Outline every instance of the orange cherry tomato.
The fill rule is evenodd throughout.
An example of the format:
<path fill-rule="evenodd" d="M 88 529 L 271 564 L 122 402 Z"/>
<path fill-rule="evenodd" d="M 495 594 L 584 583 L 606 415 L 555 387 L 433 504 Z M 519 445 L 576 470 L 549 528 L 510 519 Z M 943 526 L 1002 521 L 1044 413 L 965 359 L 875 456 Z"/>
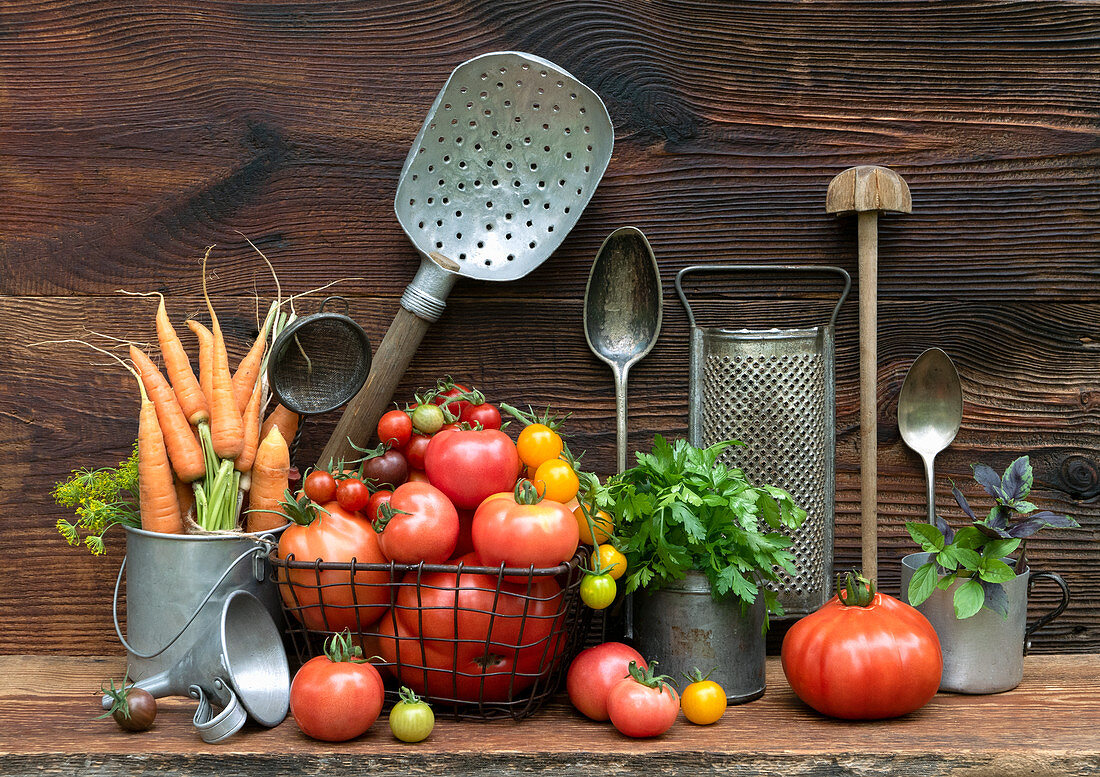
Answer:
<path fill-rule="evenodd" d="M 603 543 L 608 539 L 613 530 L 613 523 L 610 514 L 602 510 L 594 511 L 591 516 L 592 523 L 595 528 L 595 541 L 582 507 L 578 505 L 572 510 L 577 521 L 581 540 L 584 544 L 591 545 Z"/>
<path fill-rule="evenodd" d="M 564 448 L 564 444 L 559 434 L 544 424 L 536 423 L 527 426 L 521 431 L 516 444 L 520 459 L 529 467 L 537 467 L 548 460 L 557 459 Z"/>
<path fill-rule="evenodd" d="M 573 499 L 578 493 L 580 485 L 578 477 L 569 463 L 559 459 L 550 459 L 539 465 L 532 481 L 537 490 L 546 499 L 552 500 L 563 504 Z"/>

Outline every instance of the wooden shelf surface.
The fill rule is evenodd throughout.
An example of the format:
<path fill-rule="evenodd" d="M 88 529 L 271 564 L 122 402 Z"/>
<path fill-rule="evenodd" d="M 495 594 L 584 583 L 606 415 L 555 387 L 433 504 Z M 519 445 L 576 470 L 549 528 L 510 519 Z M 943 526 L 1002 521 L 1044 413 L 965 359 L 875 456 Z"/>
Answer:
<path fill-rule="evenodd" d="M 631 774 L 670 775 L 718 772 L 733 775 L 844 775 L 855 774 L 1003 776 L 1100 774 L 1100 655 L 1038 655 L 1025 660 L 1025 681 L 1013 692 L 989 696 L 938 695 L 921 711 L 899 719 L 864 724 L 825 719 L 800 703 L 785 682 L 778 659 L 768 658 L 768 692 L 758 701 L 731 709 L 713 726 L 698 728 L 681 719 L 663 737 L 636 741 L 618 735 L 611 726 L 586 720 L 561 696 L 527 720 L 483 723 L 440 720 L 427 742 L 405 746 L 391 736 L 383 716 L 364 737 L 342 744 L 319 743 L 304 737 L 290 719 L 272 730 L 251 725 L 218 746 L 204 744 L 190 725 L 195 702 L 184 698 L 162 700 L 155 728 L 140 734 L 123 734 L 111 721 L 96 720 L 100 682 L 123 675 L 121 657 L 0 656 L 0 774 L 78 774 L 253 775 L 369 773 L 372 777 L 393 774 Z"/>

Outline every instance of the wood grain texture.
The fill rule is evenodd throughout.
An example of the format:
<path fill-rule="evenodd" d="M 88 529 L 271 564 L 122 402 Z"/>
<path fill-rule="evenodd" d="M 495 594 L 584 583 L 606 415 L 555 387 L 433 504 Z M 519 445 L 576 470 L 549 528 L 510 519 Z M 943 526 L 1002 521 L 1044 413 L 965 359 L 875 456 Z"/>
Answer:
<path fill-rule="evenodd" d="M 605 774 L 697 774 L 700 768 L 736 775 L 805 775 L 881 773 L 934 776 L 1025 775 L 1060 776 L 1096 774 L 1100 749 L 1095 733 L 1100 717 L 1094 701 L 1100 690 L 1100 656 L 1039 656 L 1026 660 L 1024 683 L 1007 694 L 980 697 L 940 694 L 918 713 L 879 723 L 853 723 L 823 718 L 799 702 L 786 683 L 777 659 L 768 659 L 767 691 L 762 699 L 727 711 L 717 724 L 700 728 L 680 719 L 666 734 L 651 740 L 630 740 L 574 711 L 561 696 L 533 716 L 520 722 L 458 723 L 441 718 L 429 739 L 413 747 L 399 743 L 387 732 L 383 717 L 360 739 L 334 746 L 304 738 L 291 719 L 270 730 L 251 725 L 221 745 L 204 745 L 190 726 L 195 702 L 179 698 L 162 700 L 154 729 L 139 735 L 121 734 L 110 721 L 95 721 L 99 683 L 125 668 L 118 659 L 0 656 L 0 697 L 5 738 L 0 746 L 0 774 L 78 774 L 93 769 L 107 775 L 140 773 L 245 775 L 369 771 L 373 774 L 453 774 L 492 775 L 572 773 L 595 767 Z"/>
<path fill-rule="evenodd" d="M 853 2 L 548 2 L 412 0 L 378 3 L 199 0 L 122 7 L 107 0 L 30 0 L 0 9 L 0 363 L 0 543 L 24 554 L 0 595 L 0 653 L 25 652 L 29 637 L 55 652 L 98 654 L 116 650 L 107 596 L 122 547 L 99 561 L 60 543 L 49 487 L 73 467 L 110 465 L 124 457 L 135 433 L 136 398 L 125 376 L 88 351 L 26 344 L 99 332 L 152 342 L 152 304 L 113 295 L 116 288 L 166 292 L 174 321 L 201 310 L 199 260 L 213 242 L 210 285 L 236 360 L 255 332 L 254 291 L 267 298 L 275 289 L 266 268 L 241 235 L 248 235 L 271 258 L 287 293 L 300 293 L 341 277 L 354 314 L 377 345 L 419 260 L 392 215 L 393 191 L 409 145 L 451 68 L 479 52 L 510 48 L 531 51 L 563 66 L 602 95 L 616 126 L 615 158 L 585 213 L 554 256 L 520 283 L 459 282 L 398 388 L 403 397 L 446 372 L 472 380 L 492 397 L 571 410 L 572 447 L 603 474 L 614 469 L 613 393 L 609 370 L 586 350 L 580 306 L 591 261 L 606 234 L 627 223 L 642 228 L 656 251 L 665 284 L 665 322 L 660 342 L 630 376 L 630 441 L 635 451 L 655 433 L 686 433 L 688 329 L 670 281 L 681 267 L 701 262 L 742 261 L 840 265 L 856 275 L 856 223 L 825 214 L 825 192 L 831 176 L 855 164 L 888 164 L 911 185 L 913 214 L 881 219 L 879 234 L 878 446 L 881 580 L 887 591 L 898 585 L 897 559 L 911 547 L 901 525 L 924 515 L 921 461 L 899 441 L 894 410 L 905 369 L 925 347 L 940 346 L 954 358 L 964 381 L 964 423 L 956 442 L 937 459 L 940 511 L 956 516 L 946 478 L 969 484 L 969 464 L 980 459 L 1000 468 L 1025 451 L 1036 465 L 1036 501 L 1080 518 L 1082 531 L 1042 534 L 1028 547 L 1034 566 L 1063 572 L 1075 593 L 1069 612 L 1035 638 L 1038 651 L 1100 651 L 1100 372 L 1100 97 L 1100 21 L 1091 2 L 920 2 Z M 828 284 L 751 278 L 700 285 L 700 322 L 738 326 L 789 326 L 820 322 L 834 292 Z M 855 304 L 847 303 L 837 331 L 837 566 L 858 564 L 858 345 Z M 336 419 L 314 422 L 303 436 L 303 460 L 319 452 Z M 1054 601 L 1051 593 L 1036 589 L 1035 612 Z"/>

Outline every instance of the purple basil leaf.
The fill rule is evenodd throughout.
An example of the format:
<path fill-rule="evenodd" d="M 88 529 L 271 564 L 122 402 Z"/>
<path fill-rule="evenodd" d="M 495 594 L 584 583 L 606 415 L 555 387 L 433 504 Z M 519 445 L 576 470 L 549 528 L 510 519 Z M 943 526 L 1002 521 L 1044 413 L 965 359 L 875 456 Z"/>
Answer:
<path fill-rule="evenodd" d="M 1004 474 L 1001 481 L 1001 487 L 1006 501 L 1011 503 L 1023 498 L 1028 495 L 1033 481 L 1033 477 L 1028 455 L 1024 455 L 1014 460 Z"/>
<path fill-rule="evenodd" d="M 971 520 L 976 523 L 978 519 L 968 503 L 965 497 L 952 480 L 952 492 L 958 505 Z"/>
<path fill-rule="evenodd" d="M 1023 539 L 1028 538 L 1044 527 L 1044 522 L 1030 519 L 1018 523 L 1011 527 L 1008 531 L 1010 537 Z"/>
<path fill-rule="evenodd" d="M 999 505 L 995 505 L 991 510 L 984 523 L 991 528 L 998 530 L 1006 529 L 1008 524 L 1008 517 L 1010 513 L 1009 508 Z"/>
<path fill-rule="evenodd" d="M 1045 510 L 1032 513 L 1028 516 L 1028 520 L 1016 526 L 1034 522 L 1038 523 L 1040 528 L 1044 527 L 1059 528 L 1079 528 L 1079 523 L 1074 519 L 1068 516 L 1056 514 Z M 1012 536 L 1031 536 L 1016 534 Z"/>
<path fill-rule="evenodd" d="M 944 536 L 945 544 L 951 544 L 954 539 L 955 533 L 952 527 L 939 515 L 934 515 L 932 523 Z"/>
<path fill-rule="evenodd" d="M 980 581 L 985 594 L 984 606 L 1000 614 L 1003 618 L 1007 619 L 1008 615 L 1008 599 L 1004 589 L 1003 584 Z"/>
<path fill-rule="evenodd" d="M 980 523 L 975 524 L 976 528 L 988 537 L 993 539 L 1008 538 L 1011 536 L 1008 532 L 1002 529 L 996 528 L 984 523 Z"/>
<path fill-rule="evenodd" d="M 1001 479 L 993 469 L 987 465 L 983 464 L 977 464 L 973 466 L 974 478 L 979 484 L 981 484 L 988 494 L 998 500 L 1003 500 L 1004 495 L 1001 488 Z"/>

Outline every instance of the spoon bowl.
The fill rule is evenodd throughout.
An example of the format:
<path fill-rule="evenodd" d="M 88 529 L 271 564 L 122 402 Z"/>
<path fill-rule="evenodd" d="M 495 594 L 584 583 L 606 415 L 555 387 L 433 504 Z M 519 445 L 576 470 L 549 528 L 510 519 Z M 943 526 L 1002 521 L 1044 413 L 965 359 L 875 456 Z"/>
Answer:
<path fill-rule="evenodd" d="M 662 289 L 658 267 L 652 248 L 642 232 L 634 227 L 623 227 L 612 232 L 602 244 L 593 263 L 585 292 L 584 327 L 587 342 L 594 354 L 612 368 L 616 387 L 617 463 L 619 473 L 626 468 L 626 386 L 629 369 L 651 351 L 659 335 L 663 312 Z"/>
<path fill-rule="evenodd" d="M 962 393 L 959 375 L 949 356 L 938 347 L 924 351 L 914 362 L 903 381 L 898 404 L 898 422 L 900 434 L 904 442 L 922 458 L 926 472 L 929 523 L 934 522 L 935 509 L 934 464 L 935 456 L 950 445 L 960 429 L 962 418 Z"/>

